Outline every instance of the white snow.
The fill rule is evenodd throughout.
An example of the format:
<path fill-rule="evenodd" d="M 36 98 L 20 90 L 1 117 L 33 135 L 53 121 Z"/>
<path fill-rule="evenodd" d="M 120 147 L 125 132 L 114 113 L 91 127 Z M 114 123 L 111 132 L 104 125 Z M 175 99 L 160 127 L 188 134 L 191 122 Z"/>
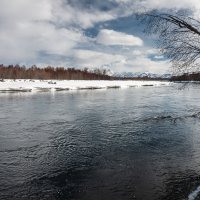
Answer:
<path fill-rule="evenodd" d="M 10 92 L 14 91 L 19 92 L 28 92 L 47 91 L 51 91 L 70 90 L 89 89 L 93 89 L 124 88 L 132 87 L 149 86 L 159 86 L 163 85 L 167 86 L 170 85 L 170 82 L 164 81 L 144 81 L 118 80 L 111 81 L 103 80 L 93 80 L 89 81 L 81 80 L 29 80 L 25 79 L 23 80 L 19 79 L 15 80 L 6 79 L 2 82 L 0 82 L 0 92 Z"/>

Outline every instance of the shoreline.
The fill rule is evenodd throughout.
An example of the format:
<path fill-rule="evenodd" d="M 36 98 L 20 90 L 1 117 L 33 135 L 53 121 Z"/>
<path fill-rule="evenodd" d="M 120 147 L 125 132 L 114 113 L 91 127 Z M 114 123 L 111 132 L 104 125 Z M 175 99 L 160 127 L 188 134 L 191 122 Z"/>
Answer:
<path fill-rule="evenodd" d="M 158 86 L 167 86 L 171 84 L 171 83 L 167 81 L 163 81 L 139 80 L 85 80 L 45 80 L 23 79 L 18 79 L 14 80 L 10 79 L 5 79 L 4 81 L 0 82 L 0 93 L 11 92 L 38 92 L 42 91 L 46 92 L 57 91 L 78 90 L 86 90 L 107 89 L 116 89 L 133 87 Z"/>

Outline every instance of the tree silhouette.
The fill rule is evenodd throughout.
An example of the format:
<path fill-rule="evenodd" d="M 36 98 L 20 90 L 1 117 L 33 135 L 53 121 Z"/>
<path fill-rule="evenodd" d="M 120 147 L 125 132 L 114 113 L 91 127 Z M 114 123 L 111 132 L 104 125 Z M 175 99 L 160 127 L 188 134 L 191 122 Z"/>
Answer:
<path fill-rule="evenodd" d="M 166 58 L 170 59 L 173 65 L 174 73 L 185 73 L 190 72 L 199 71 L 200 67 L 199 68 L 200 50 L 200 21 L 189 15 L 188 11 L 181 11 L 175 12 L 170 10 L 169 13 L 162 13 L 156 10 L 150 12 L 144 13 L 137 16 L 140 21 L 145 24 L 145 33 L 151 35 L 156 34 L 158 37 L 156 44 L 157 46 Z"/>

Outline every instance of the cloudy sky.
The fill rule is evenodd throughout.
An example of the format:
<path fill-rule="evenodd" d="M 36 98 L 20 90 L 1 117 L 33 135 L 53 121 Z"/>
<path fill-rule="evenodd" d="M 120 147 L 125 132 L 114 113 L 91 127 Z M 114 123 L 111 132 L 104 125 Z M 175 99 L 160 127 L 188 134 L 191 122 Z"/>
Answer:
<path fill-rule="evenodd" d="M 0 63 L 7 64 L 20 64 L 31 65 L 36 64 L 40 66 L 49 65 L 81 68 L 86 67 L 105 67 L 117 72 L 121 72 L 125 71 L 132 72 L 146 72 L 165 73 L 169 69 L 170 63 L 161 56 L 158 50 L 154 48 L 153 38 L 145 36 L 142 31 L 144 26 L 138 23 L 134 16 L 135 13 L 142 10 L 161 9 L 174 9 L 191 8 L 194 14 L 198 15 L 200 7 L 200 0 L 109 0 L 11 0 L 0 0 Z"/>

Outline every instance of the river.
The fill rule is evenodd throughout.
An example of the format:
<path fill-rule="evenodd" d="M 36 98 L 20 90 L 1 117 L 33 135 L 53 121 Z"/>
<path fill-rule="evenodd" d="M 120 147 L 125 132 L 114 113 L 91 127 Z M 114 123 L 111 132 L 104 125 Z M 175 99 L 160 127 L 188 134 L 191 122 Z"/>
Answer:
<path fill-rule="evenodd" d="M 129 88 L 123 89 L 89 90 L 72 92 L 68 91 L 51 93 L 45 92 L 30 94 L 17 93 L 11 94 L 0 94 L 0 199 L 5 200 L 17 199 L 22 200 L 28 199 L 35 200 L 55 200 L 157 200 L 162 199 L 167 200 L 200 199 L 198 195 L 200 182 L 200 85 L 190 85 L 183 89 L 177 83 L 167 86 Z"/>

